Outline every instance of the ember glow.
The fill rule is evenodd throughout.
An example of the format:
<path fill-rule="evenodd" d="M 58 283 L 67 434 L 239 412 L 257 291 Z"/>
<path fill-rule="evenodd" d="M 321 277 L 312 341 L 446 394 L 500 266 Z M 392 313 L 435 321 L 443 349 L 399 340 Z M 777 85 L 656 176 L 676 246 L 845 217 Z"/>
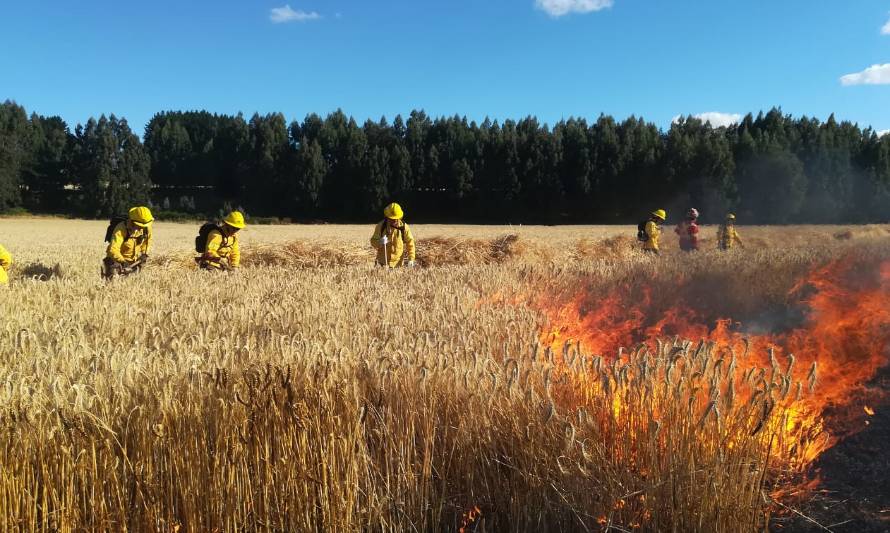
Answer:
<path fill-rule="evenodd" d="M 717 409 L 732 423 L 748 423 L 748 415 L 732 418 L 739 407 L 728 409 L 725 400 L 728 396 L 740 403 L 762 402 L 763 419 L 754 423 L 753 433 L 766 431 L 770 436 L 769 453 L 784 471 L 803 472 L 820 454 L 846 435 L 863 427 L 862 405 L 866 399 L 874 401 L 877 393 L 865 386 L 879 368 L 886 365 L 890 326 L 890 263 L 847 258 L 816 268 L 796 284 L 787 297 L 789 315 L 796 317 L 793 325 L 765 326 L 762 320 L 751 325 L 731 317 L 708 316 L 704 305 L 680 300 L 666 303 L 653 297 L 658 289 L 639 281 L 632 285 L 616 286 L 601 296 L 582 291 L 566 302 L 538 300 L 533 305 L 544 312 L 549 322 L 540 339 L 555 354 L 584 353 L 620 372 L 622 365 L 639 370 L 640 357 L 653 353 L 653 359 L 643 362 L 643 375 L 651 365 L 669 373 L 674 361 L 661 359 L 684 355 L 686 364 L 701 364 L 701 370 L 690 375 L 695 380 L 711 371 L 710 385 L 691 389 L 690 407 L 697 406 L 696 416 L 703 426 Z M 562 395 L 563 406 L 571 408 L 574 401 L 603 392 L 603 385 L 595 378 L 588 381 L 574 377 L 574 391 Z M 613 418 L 638 415 L 620 394 L 613 397 L 610 408 Z M 726 434 L 721 434 L 728 449 L 741 444 Z M 705 362 L 695 354 L 708 347 L 711 362 Z M 627 353 L 618 347 L 637 347 Z M 873 415 L 872 407 L 865 407 L 865 414 Z"/>

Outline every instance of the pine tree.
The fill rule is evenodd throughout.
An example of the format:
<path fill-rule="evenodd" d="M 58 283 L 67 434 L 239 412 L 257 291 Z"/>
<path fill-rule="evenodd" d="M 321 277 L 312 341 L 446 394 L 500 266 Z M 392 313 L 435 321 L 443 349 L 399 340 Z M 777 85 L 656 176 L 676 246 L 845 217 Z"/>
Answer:
<path fill-rule="evenodd" d="M 380 146 L 375 146 L 369 151 L 367 162 L 367 180 L 363 185 L 363 212 L 369 216 L 379 213 L 389 196 L 388 186 L 390 170 L 389 161 L 389 154 L 385 148 Z"/>
<path fill-rule="evenodd" d="M 289 210 L 286 204 L 287 181 L 284 176 L 285 172 L 282 163 L 286 156 L 289 144 L 286 121 L 281 113 L 274 113 L 263 116 L 255 114 L 249 122 L 249 137 L 250 151 L 249 172 L 251 183 L 247 196 L 255 212 L 268 212 L 272 214 Z"/>
<path fill-rule="evenodd" d="M 29 159 L 30 163 L 22 174 L 23 181 L 28 193 L 28 204 L 33 208 L 59 210 L 65 207 L 63 196 L 64 189 L 71 179 L 68 172 L 71 135 L 65 122 L 59 117 L 44 117 L 34 114 L 31 118 L 32 135 L 33 143 Z"/>
<path fill-rule="evenodd" d="M 448 188 L 453 199 L 460 200 L 470 195 L 473 190 L 473 171 L 466 159 L 461 158 L 452 163 L 450 171 L 450 183 Z"/>
<path fill-rule="evenodd" d="M 300 176 L 297 183 L 298 201 L 305 213 L 314 215 L 319 214 L 320 198 L 322 192 L 327 171 L 327 166 L 322 154 L 321 146 L 317 140 L 308 141 L 305 137 L 301 143 L 301 149 L 299 153 L 299 162 Z"/>
<path fill-rule="evenodd" d="M 390 161 L 391 176 L 390 187 L 391 193 L 400 197 L 404 197 L 413 187 L 411 172 L 411 167 L 410 154 L 407 148 L 403 144 L 399 143 L 393 147 L 389 157 Z"/>
<path fill-rule="evenodd" d="M 0 105 L 0 212 L 20 206 L 22 199 L 21 194 L 22 174 L 29 163 L 29 156 L 32 148 L 31 141 L 32 134 L 24 108 L 9 100 Z"/>
<path fill-rule="evenodd" d="M 130 129 L 126 120 L 121 118 L 116 124 L 115 138 L 119 143 L 119 155 L 117 167 L 117 182 L 122 186 L 121 203 L 111 208 L 115 211 L 120 212 L 127 209 L 132 205 L 147 205 L 151 203 L 151 193 L 152 183 L 149 178 L 151 161 L 140 140 Z"/>
<path fill-rule="evenodd" d="M 219 118 L 217 133 L 214 139 L 212 154 L 213 173 L 216 183 L 214 184 L 218 195 L 231 203 L 238 203 L 242 200 L 243 192 L 250 177 L 250 166 L 248 162 L 250 157 L 251 149 L 249 126 L 241 114 L 233 117 L 224 116 Z"/>
<path fill-rule="evenodd" d="M 149 176 L 151 162 L 148 154 L 138 138 L 130 129 L 125 119 L 119 119 L 113 115 L 107 118 L 103 114 L 98 121 L 90 119 L 85 128 L 78 126 L 76 134 L 78 184 L 81 189 L 81 206 L 90 216 L 106 216 L 116 213 L 125 213 L 130 206 L 150 204 L 151 182 Z"/>

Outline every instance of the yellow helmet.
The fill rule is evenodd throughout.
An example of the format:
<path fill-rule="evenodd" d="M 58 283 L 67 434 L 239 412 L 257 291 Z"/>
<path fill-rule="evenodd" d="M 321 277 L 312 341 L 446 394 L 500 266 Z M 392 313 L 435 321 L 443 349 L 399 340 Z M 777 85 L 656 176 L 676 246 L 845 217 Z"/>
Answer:
<path fill-rule="evenodd" d="M 652 212 L 651 215 L 663 221 L 667 220 L 666 219 L 666 214 L 665 210 L 661 209 Z"/>
<path fill-rule="evenodd" d="M 130 222 L 140 227 L 146 227 L 153 222 L 153 217 L 148 207 L 140 206 L 138 207 L 134 207 L 129 210 L 128 217 Z"/>
<path fill-rule="evenodd" d="M 384 210 L 384 216 L 390 219 L 401 220 L 404 215 L 403 211 L 400 205 L 396 203 L 390 203 Z"/>
<path fill-rule="evenodd" d="M 243 229 L 246 225 L 244 218 L 242 213 L 238 211 L 233 211 L 227 215 L 223 221 L 226 224 L 232 227 L 239 229 Z"/>
<path fill-rule="evenodd" d="M 735 214 L 731 213 L 728 213 L 726 217 L 727 220 L 735 220 L 736 218 Z"/>

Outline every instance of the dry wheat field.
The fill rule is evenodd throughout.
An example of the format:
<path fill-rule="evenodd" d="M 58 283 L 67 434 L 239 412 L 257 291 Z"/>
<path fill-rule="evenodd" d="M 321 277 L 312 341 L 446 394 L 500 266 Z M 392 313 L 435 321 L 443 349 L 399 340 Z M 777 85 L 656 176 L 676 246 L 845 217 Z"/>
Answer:
<path fill-rule="evenodd" d="M 869 383 L 886 364 L 890 231 L 887 227 L 740 227 L 746 248 L 722 254 L 713 249 L 714 228 L 706 228 L 703 251 L 680 254 L 668 231 L 661 257 L 636 252 L 634 227 L 522 227 L 414 226 L 420 269 L 387 271 L 373 267 L 368 226 L 252 226 L 243 233 L 244 268 L 234 274 L 196 271 L 190 251 L 198 225 L 155 223 L 151 267 L 138 275 L 105 283 L 99 279 L 105 221 L 18 218 L 0 220 L 0 240 L 15 259 L 9 287 L 0 291 L 0 528 L 5 531 L 763 531 L 796 512 L 820 482 L 812 466 L 819 456 L 856 431 L 881 398 Z"/>

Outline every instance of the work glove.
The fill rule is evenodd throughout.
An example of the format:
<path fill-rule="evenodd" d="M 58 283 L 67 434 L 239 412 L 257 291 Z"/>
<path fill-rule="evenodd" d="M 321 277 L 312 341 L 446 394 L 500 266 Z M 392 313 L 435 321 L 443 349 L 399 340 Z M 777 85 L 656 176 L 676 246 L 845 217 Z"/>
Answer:
<path fill-rule="evenodd" d="M 389 241 L 387 236 L 385 235 L 384 234 L 381 238 L 381 242 L 382 246 L 386 246 L 387 245 Z"/>
<path fill-rule="evenodd" d="M 413 268 L 416 266 L 416 262 L 414 260 L 410 260 L 407 262 L 407 266 L 411 268 Z"/>

